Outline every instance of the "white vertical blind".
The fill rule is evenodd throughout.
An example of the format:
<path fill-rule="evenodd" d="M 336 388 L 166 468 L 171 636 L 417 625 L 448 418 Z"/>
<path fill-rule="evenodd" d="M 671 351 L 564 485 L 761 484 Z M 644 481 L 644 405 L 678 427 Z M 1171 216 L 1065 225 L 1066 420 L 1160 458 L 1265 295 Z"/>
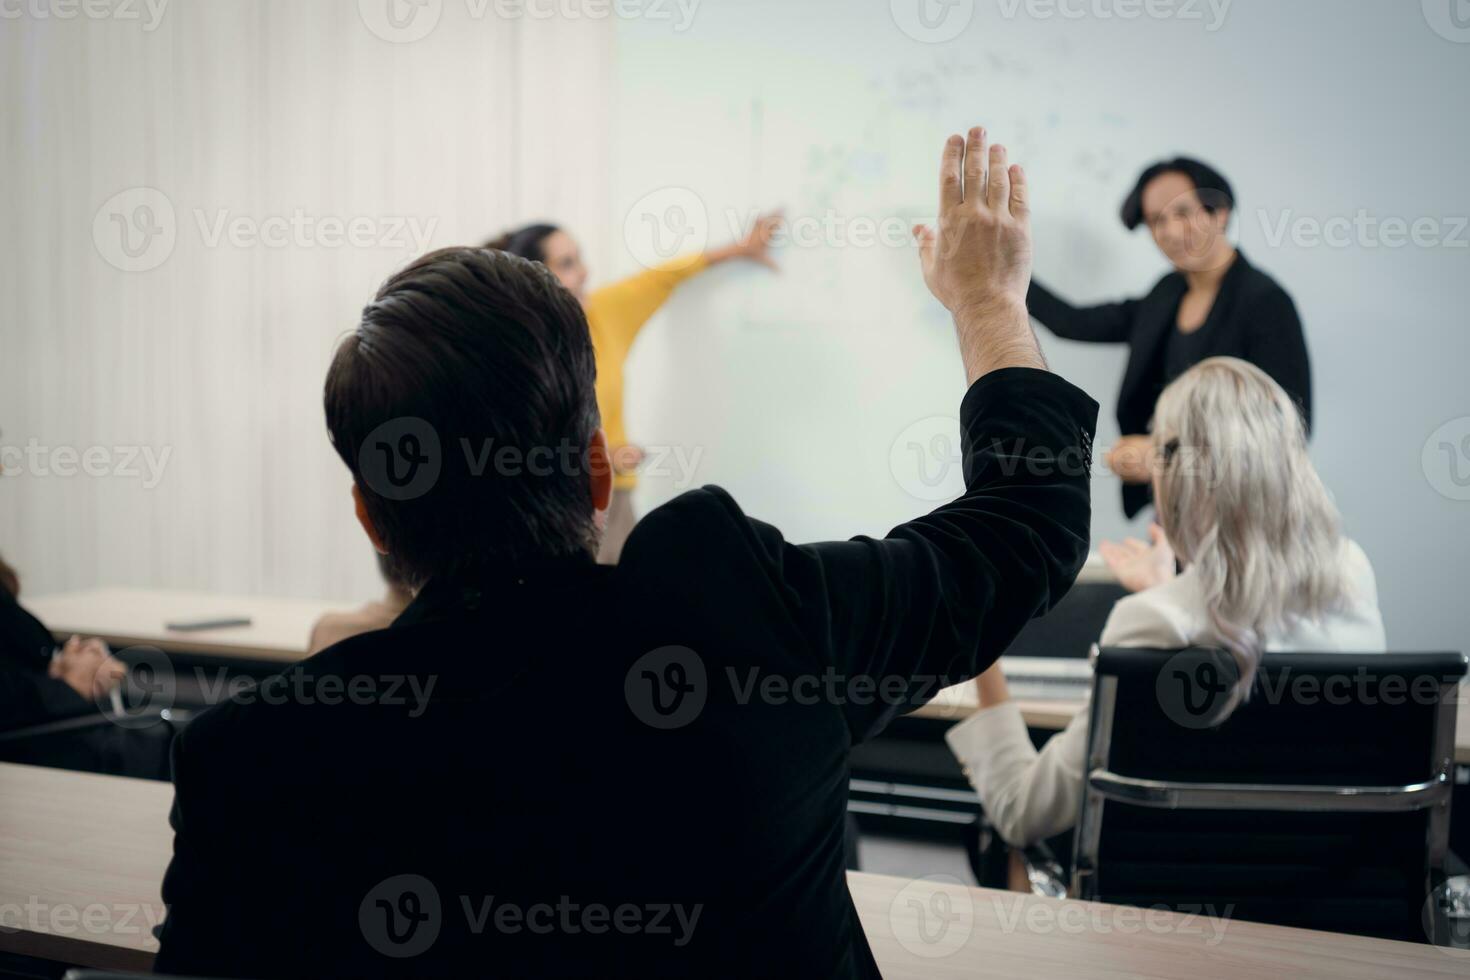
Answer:
<path fill-rule="evenodd" d="M 578 232 L 593 262 L 604 266 L 609 246 L 606 131 L 612 32 L 608 21 L 507 18 L 496 4 L 391 0 L 172 0 L 156 20 L 142 0 L 101 18 L 53 16 L 66 5 L 25 5 L 19 17 L 0 19 L 0 170 L 7 186 L 0 198 L 0 441 L 9 475 L 0 480 L 0 548 L 32 594 L 110 584 L 327 597 L 368 596 L 379 590 L 369 548 L 351 516 L 346 471 L 327 444 L 320 403 L 321 383 L 333 347 L 384 276 L 425 248 L 476 242 L 512 223 L 546 216 Z"/>

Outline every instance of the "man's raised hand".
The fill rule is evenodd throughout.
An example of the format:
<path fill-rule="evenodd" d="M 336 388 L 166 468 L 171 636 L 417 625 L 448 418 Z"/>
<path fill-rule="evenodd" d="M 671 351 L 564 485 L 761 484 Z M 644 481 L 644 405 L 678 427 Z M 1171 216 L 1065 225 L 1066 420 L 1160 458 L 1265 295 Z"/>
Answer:
<path fill-rule="evenodd" d="M 1010 166 L 1004 146 L 987 147 L 985 129 L 975 126 L 966 139 L 956 135 L 947 140 L 941 160 L 938 229 L 916 226 L 924 277 L 930 291 L 953 314 L 970 380 L 1002 367 L 1045 367 L 1026 313 L 1025 300 L 1030 280 L 1032 256 L 1027 181 L 1020 166 Z"/>

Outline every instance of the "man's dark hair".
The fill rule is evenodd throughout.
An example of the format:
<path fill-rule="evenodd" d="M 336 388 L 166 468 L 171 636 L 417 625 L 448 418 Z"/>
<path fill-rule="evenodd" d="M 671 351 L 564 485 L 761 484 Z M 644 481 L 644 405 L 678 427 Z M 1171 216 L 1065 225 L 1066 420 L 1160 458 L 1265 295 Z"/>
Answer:
<path fill-rule="evenodd" d="M 390 278 L 364 310 L 359 328 L 339 345 L 326 378 L 324 398 L 327 425 L 333 445 L 351 471 L 396 570 L 411 588 L 435 575 L 473 573 L 478 566 L 542 560 L 596 549 L 587 447 L 600 422 L 596 401 L 594 354 L 582 306 L 543 265 L 486 249 L 458 247 L 431 252 Z"/>
<path fill-rule="evenodd" d="M 374 551 L 374 556 L 384 583 L 395 589 L 406 589 L 410 588 L 406 581 L 403 573 L 393 555 Z"/>
<path fill-rule="evenodd" d="M 5 562 L 3 558 L 0 558 L 0 587 L 12 597 L 18 597 L 20 588 L 19 577 L 15 570 Z"/>
<path fill-rule="evenodd" d="M 557 225 L 546 223 L 535 223 L 518 229 L 506 232 L 486 243 L 486 248 L 504 251 L 534 261 L 545 262 L 544 240 L 561 229 Z"/>
<path fill-rule="evenodd" d="M 1222 208 L 1234 211 L 1235 201 L 1232 188 L 1223 175 L 1208 165 L 1192 158 L 1180 157 L 1157 163 L 1144 170 L 1133 189 L 1124 201 L 1121 210 L 1121 220 L 1129 231 L 1135 230 L 1144 220 L 1142 199 L 1146 186 L 1158 176 L 1168 173 L 1179 173 L 1189 178 L 1194 184 L 1202 206 L 1210 213 Z"/>

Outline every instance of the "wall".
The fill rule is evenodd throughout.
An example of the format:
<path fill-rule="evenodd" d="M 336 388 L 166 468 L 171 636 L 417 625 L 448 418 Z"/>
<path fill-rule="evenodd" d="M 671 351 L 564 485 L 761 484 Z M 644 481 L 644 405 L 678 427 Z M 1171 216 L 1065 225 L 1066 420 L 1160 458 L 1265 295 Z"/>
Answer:
<path fill-rule="evenodd" d="M 515 222 L 551 215 L 577 229 L 594 260 L 607 250 L 606 108 L 611 52 L 610 24 L 498 16 L 495 7 L 461 1 L 417 7 L 390 3 L 194 0 L 166 4 L 155 22 L 142 2 L 112 9 L 141 19 L 37 16 L 65 5 L 5 5 L 23 15 L 0 20 L 0 167 L 7 184 L 0 212 L 0 444 L 11 448 L 0 484 L 0 551 L 20 569 L 31 594 L 112 584 L 331 597 L 372 596 L 381 590 L 369 547 L 351 514 L 347 472 L 327 442 L 320 403 L 322 381 L 332 350 L 386 274 L 427 248 L 478 241 Z"/>

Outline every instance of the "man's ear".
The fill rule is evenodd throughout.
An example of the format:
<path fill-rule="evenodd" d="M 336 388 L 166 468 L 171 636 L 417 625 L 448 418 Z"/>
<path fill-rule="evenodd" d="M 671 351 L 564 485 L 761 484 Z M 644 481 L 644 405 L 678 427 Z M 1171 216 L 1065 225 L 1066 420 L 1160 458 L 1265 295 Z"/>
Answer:
<path fill-rule="evenodd" d="M 593 435 L 589 443 L 588 452 L 591 497 L 595 511 L 604 512 L 609 508 L 613 489 L 614 477 L 612 460 L 605 432 L 600 427 Z"/>
<path fill-rule="evenodd" d="M 376 551 L 381 554 L 388 554 L 388 550 L 383 543 L 382 539 L 371 518 L 366 506 L 365 500 L 358 485 L 354 482 L 352 486 L 352 492 L 356 517 Z"/>

